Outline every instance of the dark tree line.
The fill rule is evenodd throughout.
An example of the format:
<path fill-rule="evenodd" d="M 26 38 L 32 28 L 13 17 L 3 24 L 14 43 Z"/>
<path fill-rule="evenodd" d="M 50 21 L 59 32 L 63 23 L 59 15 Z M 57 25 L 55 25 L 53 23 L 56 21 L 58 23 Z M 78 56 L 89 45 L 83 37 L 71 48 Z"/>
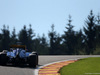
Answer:
<path fill-rule="evenodd" d="M 89 15 L 87 17 L 85 21 L 85 24 L 82 30 L 81 28 L 79 31 L 76 31 L 72 28 L 74 28 L 74 24 L 73 26 L 72 21 L 70 14 L 69 17 L 68 22 L 66 26 L 65 27 L 66 30 L 65 30 L 63 35 L 58 34 L 55 30 L 55 26 L 56 25 L 52 24 L 51 29 L 48 33 L 48 38 L 45 37 L 45 34 L 42 35 L 44 36 L 40 36 L 36 37 L 36 34 L 35 34 L 33 29 L 32 28 L 30 23 L 29 28 L 28 28 L 24 25 L 22 29 L 20 30 L 18 34 L 16 34 L 16 30 L 15 27 L 11 33 L 9 30 L 9 26 L 3 25 L 2 30 L 1 28 L 0 39 L 0 51 L 4 50 L 6 50 L 4 49 L 9 50 L 10 45 L 15 44 L 18 42 L 21 42 L 22 44 L 27 46 L 28 51 L 36 51 L 40 54 L 47 55 L 45 54 L 56 55 L 62 54 L 63 55 L 65 54 L 70 55 L 75 54 L 73 55 L 79 54 L 77 55 L 82 54 L 88 54 L 86 55 L 95 54 L 100 54 L 100 18 L 99 14 L 96 16 L 94 15 L 92 10 L 91 10 Z"/>

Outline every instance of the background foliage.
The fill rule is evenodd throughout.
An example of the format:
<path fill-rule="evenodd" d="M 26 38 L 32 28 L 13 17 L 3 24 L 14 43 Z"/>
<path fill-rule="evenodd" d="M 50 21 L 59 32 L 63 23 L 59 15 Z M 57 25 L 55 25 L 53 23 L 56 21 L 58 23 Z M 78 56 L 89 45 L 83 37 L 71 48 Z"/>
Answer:
<path fill-rule="evenodd" d="M 31 23 L 29 26 L 29 28 L 28 28 L 24 25 L 22 29 L 20 30 L 18 34 L 16 34 L 16 30 L 15 27 L 11 33 L 9 30 L 9 26 L 3 25 L 3 26 L 1 30 L 0 37 L 0 51 L 4 50 L 6 50 L 4 49 L 9 50 L 9 46 L 13 44 L 16 44 L 18 42 L 22 42 L 22 44 L 27 46 L 28 51 L 36 51 L 39 53 L 37 54 L 45 55 L 49 55 L 47 54 L 54 55 L 63 55 L 68 54 L 66 55 L 70 55 L 74 54 L 72 55 L 87 54 L 87 55 L 94 54 L 100 54 L 100 18 L 99 14 L 96 16 L 94 15 L 92 10 L 91 10 L 89 15 L 87 17 L 85 21 L 85 24 L 82 30 L 81 28 L 79 31 L 76 31 L 72 28 L 74 28 L 74 25 L 72 25 L 72 19 L 70 18 L 72 18 L 69 14 L 69 17 L 67 25 L 65 26 L 66 32 L 65 30 L 63 35 L 61 35 L 55 31 L 55 27 L 53 23 L 51 26 L 51 30 L 48 32 L 48 36 L 49 38 L 46 37 L 44 33 L 43 36 L 40 36 L 36 37 L 36 34 L 35 34 L 33 29 L 31 27 Z"/>

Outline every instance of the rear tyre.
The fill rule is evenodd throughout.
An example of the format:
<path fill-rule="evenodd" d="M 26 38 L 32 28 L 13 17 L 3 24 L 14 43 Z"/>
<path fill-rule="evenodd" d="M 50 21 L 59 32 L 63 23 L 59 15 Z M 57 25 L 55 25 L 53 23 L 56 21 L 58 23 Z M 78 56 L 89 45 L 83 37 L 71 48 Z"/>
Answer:
<path fill-rule="evenodd" d="M 36 52 L 32 52 L 32 54 L 36 55 L 36 65 L 38 65 L 38 53 Z"/>
<path fill-rule="evenodd" d="M 29 54 L 28 61 L 29 67 L 34 67 L 35 68 L 37 64 L 37 56 L 33 54 L 31 54 L 30 56 Z"/>
<path fill-rule="evenodd" d="M 38 54 L 36 54 L 36 65 L 38 65 Z"/>
<path fill-rule="evenodd" d="M 0 65 L 6 65 L 8 61 L 9 57 L 7 56 L 5 55 L 7 54 L 0 54 Z"/>

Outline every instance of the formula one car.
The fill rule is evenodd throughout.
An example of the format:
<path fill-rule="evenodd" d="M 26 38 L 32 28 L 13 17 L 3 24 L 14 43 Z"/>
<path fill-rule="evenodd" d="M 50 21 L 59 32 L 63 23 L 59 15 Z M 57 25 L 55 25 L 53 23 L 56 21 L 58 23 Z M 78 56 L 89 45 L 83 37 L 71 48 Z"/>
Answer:
<path fill-rule="evenodd" d="M 5 65 L 10 64 L 17 65 L 26 64 L 30 66 L 31 67 L 36 67 L 38 64 L 38 56 L 37 52 L 27 52 L 26 47 L 25 45 L 11 45 L 10 47 L 10 51 L 6 50 L 4 50 L 1 52 L 0 53 L 0 65 Z"/>

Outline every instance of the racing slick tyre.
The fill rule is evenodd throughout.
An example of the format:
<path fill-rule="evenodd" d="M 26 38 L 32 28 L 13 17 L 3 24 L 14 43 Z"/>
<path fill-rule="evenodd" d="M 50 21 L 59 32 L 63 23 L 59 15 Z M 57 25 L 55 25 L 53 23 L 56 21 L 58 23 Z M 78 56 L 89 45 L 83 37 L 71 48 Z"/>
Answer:
<path fill-rule="evenodd" d="M 5 55 L 7 54 L 0 54 L 0 65 L 6 65 L 8 61 L 9 57 L 7 56 Z"/>
<path fill-rule="evenodd" d="M 30 56 L 29 54 L 28 61 L 29 67 L 34 67 L 35 68 L 37 64 L 37 56 L 35 54 L 31 54 Z"/>
<path fill-rule="evenodd" d="M 36 55 L 36 65 L 38 65 L 38 53 L 37 52 L 33 52 L 31 53 Z"/>
<path fill-rule="evenodd" d="M 36 55 L 36 65 L 38 65 L 38 55 Z"/>

